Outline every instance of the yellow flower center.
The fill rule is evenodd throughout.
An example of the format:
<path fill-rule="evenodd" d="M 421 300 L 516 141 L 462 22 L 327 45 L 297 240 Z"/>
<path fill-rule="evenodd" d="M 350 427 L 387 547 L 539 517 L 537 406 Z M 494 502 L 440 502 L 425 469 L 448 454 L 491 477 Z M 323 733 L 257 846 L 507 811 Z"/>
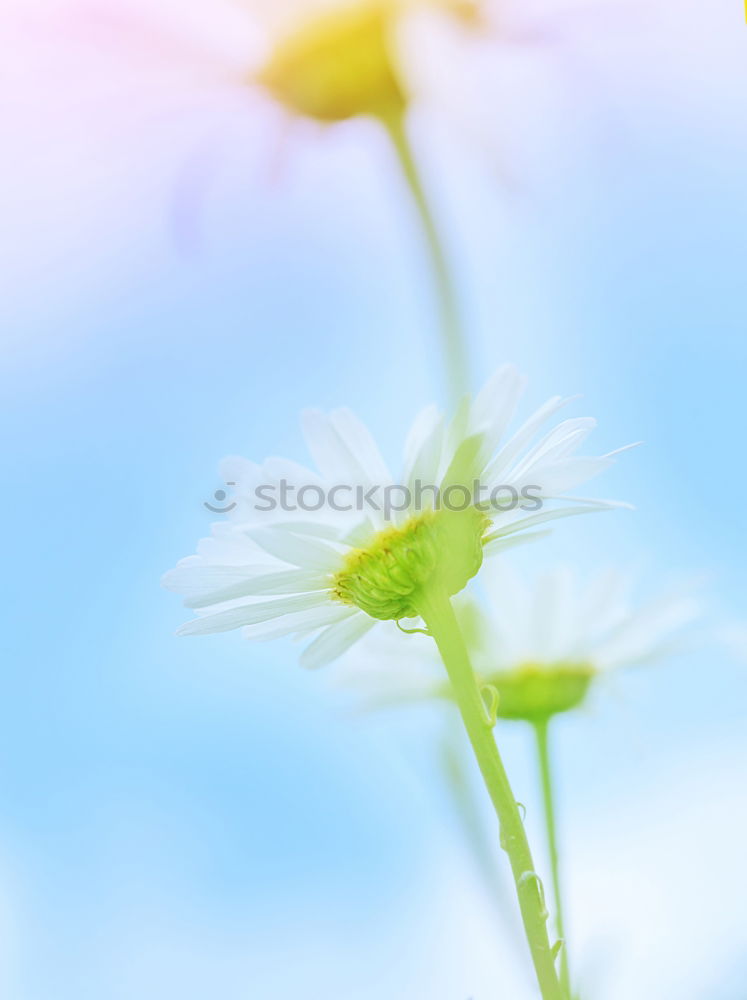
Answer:
<path fill-rule="evenodd" d="M 391 37 L 399 6 L 391 0 L 363 0 L 361 2 L 344 5 L 308 20 L 280 42 L 259 75 L 259 82 L 292 111 L 327 122 L 341 121 L 359 115 L 389 116 L 403 110 L 406 100 L 391 54 Z"/>
<path fill-rule="evenodd" d="M 336 574 L 333 587 L 334 596 L 341 602 L 357 606 L 377 620 L 396 620 L 419 616 L 420 598 L 425 587 L 436 587 L 451 596 L 461 591 L 481 567 L 483 556 L 482 540 L 490 522 L 484 514 L 473 507 L 459 512 L 443 511 L 418 514 L 400 526 L 391 527 L 378 533 L 367 547 L 355 550 L 347 555 L 343 568 Z"/>

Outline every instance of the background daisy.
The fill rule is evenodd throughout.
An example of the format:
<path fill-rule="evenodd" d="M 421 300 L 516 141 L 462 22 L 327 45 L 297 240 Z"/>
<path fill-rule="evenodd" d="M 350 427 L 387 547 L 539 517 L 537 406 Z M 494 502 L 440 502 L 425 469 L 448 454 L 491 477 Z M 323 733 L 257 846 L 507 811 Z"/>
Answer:
<path fill-rule="evenodd" d="M 494 685 L 500 694 L 505 685 L 503 703 L 498 703 L 499 716 L 535 721 L 578 706 L 586 697 L 595 678 L 606 673 L 662 660 L 683 647 L 683 629 L 699 617 L 703 607 L 690 586 L 680 585 L 645 602 L 634 600 L 634 574 L 611 568 L 584 580 L 567 564 L 526 577 L 503 559 L 489 560 L 480 575 L 479 585 L 461 597 L 458 613 L 469 642 L 475 670 L 486 684 Z M 337 680 L 382 705 L 447 695 L 439 664 L 428 643 L 414 641 L 389 629 L 370 641 L 382 646 L 360 650 L 343 660 L 334 672 Z M 547 697 L 547 703 L 528 703 L 524 715 L 516 691 L 525 681 L 529 696 Z M 553 688 L 557 682 L 559 702 L 553 703 Z"/>

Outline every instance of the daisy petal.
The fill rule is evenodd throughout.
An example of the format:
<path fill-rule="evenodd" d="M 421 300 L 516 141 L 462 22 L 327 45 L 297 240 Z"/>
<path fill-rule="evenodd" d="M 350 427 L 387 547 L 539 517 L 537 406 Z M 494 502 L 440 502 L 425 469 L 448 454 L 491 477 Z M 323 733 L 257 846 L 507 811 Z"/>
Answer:
<path fill-rule="evenodd" d="M 522 531 L 527 528 L 553 520 L 606 509 L 601 507 L 579 506 L 575 507 L 559 508 L 516 520 L 505 527 L 491 533 L 484 541 L 484 545 L 489 545 L 517 532 Z"/>
<path fill-rule="evenodd" d="M 575 418 L 560 423 L 532 448 L 507 476 L 509 480 L 520 478 L 541 463 L 560 460 L 569 454 L 585 440 L 588 435 L 596 426 L 596 421 L 592 418 Z"/>
<path fill-rule="evenodd" d="M 330 602 L 329 607 L 316 608 L 289 614 L 278 619 L 247 626 L 242 629 L 243 637 L 251 641 L 263 641 L 293 635 L 305 635 L 321 628 L 347 619 L 357 614 L 356 609 L 337 603 Z"/>
<path fill-rule="evenodd" d="M 508 549 L 531 543 L 550 536 L 552 533 L 552 529 L 547 529 L 533 532 L 529 531 L 520 531 L 515 534 L 502 537 L 498 540 L 492 540 L 485 543 L 486 552 L 489 556 L 495 549 L 498 544 L 502 553 Z"/>
<path fill-rule="evenodd" d="M 177 635 L 189 635 L 208 634 L 227 631 L 244 626 L 274 619 L 295 611 L 321 607 L 329 603 L 330 598 L 326 592 L 299 595 L 244 605 L 198 618 L 181 626 L 177 631 Z"/>
<path fill-rule="evenodd" d="M 313 410 L 305 411 L 302 417 L 302 429 L 311 455 L 327 481 L 336 484 L 357 485 L 362 484 L 383 486 L 391 482 L 391 477 L 372 437 L 363 424 L 348 410 L 340 409 L 329 415 Z"/>
<path fill-rule="evenodd" d="M 498 477 L 504 473 L 514 459 L 531 440 L 542 425 L 556 412 L 571 401 L 572 397 L 566 398 L 557 396 L 550 399 L 527 420 L 501 450 L 486 471 L 485 476 L 487 481 L 497 481 Z"/>
<path fill-rule="evenodd" d="M 325 481 L 329 483 L 357 483 L 358 468 L 333 427 L 328 416 L 317 410 L 307 410 L 302 413 L 301 420 L 302 431 L 309 453 Z"/>
<path fill-rule="evenodd" d="M 529 470 L 522 477 L 507 476 L 508 484 L 519 490 L 526 486 L 538 486 L 543 494 L 560 495 L 583 484 L 612 466 L 613 460 L 608 458 L 576 457 L 539 465 Z"/>
<path fill-rule="evenodd" d="M 210 536 L 199 540 L 197 547 L 197 556 L 205 565 L 235 566 L 244 567 L 251 564 L 265 564 L 268 572 L 272 567 L 279 568 L 277 561 L 250 539 L 240 525 L 224 522 L 218 522 L 212 526 Z"/>
<path fill-rule="evenodd" d="M 622 664 L 633 665 L 643 662 L 661 653 L 663 647 L 670 643 L 673 635 L 696 618 L 700 609 L 695 599 L 679 596 L 674 597 L 664 597 L 629 616 L 595 651 L 601 666 L 612 668 Z"/>
<path fill-rule="evenodd" d="M 378 622 L 362 612 L 354 616 L 327 628 L 305 649 L 300 658 L 301 665 L 310 669 L 318 668 L 335 660 L 366 634 Z"/>
<path fill-rule="evenodd" d="M 416 416 L 406 437 L 404 452 L 405 481 L 409 480 L 409 471 L 414 464 L 423 447 L 428 440 L 441 419 L 438 409 L 434 403 L 419 412 Z"/>
<path fill-rule="evenodd" d="M 405 482 L 413 490 L 417 481 L 426 486 L 436 486 L 441 467 L 444 448 L 444 436 L 445 432 L 443 418 L 436 413 L 436 417 L 424 435 L 417 450 L 412 456 L 406 467 Z"/>
<path fill-rule="evenodd" d="M 210 591 L 240 583 L 250 577 L 267 574 L 267 565 L 231 566 L 206 564 L 200 557 L 190 557 L 179 562 L 176 567 L 166 572 L 160 582 L 165 588 L 188 597 L 194 597 Z"/>
<path fill-rule="evenodd" d="M 288 459 L 277 457 L 270 457 L 263 462 L 262 471 L 265 481 L 272 483 L 279 483 L 284 480 L 297 488 L 307 484 L 323 486 L 324 482 L 321 477 L 306 466 Z"/>
<path fill-rule="evenodd" d="M 217 590 L 211 590 L 190 598 L 184 602 L 186 607 L 198 609 L 244 597 L 299 594 L 327 590 L 331 587 L 331 579 L 316 572 L 300 570 L 290 570 L 272 574 L 246 576 L 241 580 Z"/>
<path fill-rule="evenodd" d="M 472 429 L 484 431 L 491 450 L 497 446 L 510 424 L 527 383 L 526 378 L 520 375 L 514 365 L 504 365 L 496 372 L 479 393 L 473 405 L 472 416 Z"/>
<path fill-rule="evenodd" d="M 284 531 L 277 528 L 251 530 L 248 535 L 265 551 L 286 563 L 305 569 L 330 572 L 340 565 L 341 555 L 337 550 L 319 540 L 301 536 L 288 531 Z"/>
<path fill-rule="evenodd" d="M 273 529 L 279 531 L 286 531 L 301 535 L 308 535 L 326 541 L 338 542 L 341 540 L 339 527 L 332 524 L 314 522 L 292 521 L 280 523 L 273 525 Z"/>
<path fill-rule="evenodd" d="M 390 472 L 369 429 L 352 411 L 346 408 L 341 408 L 332 412 L 330 420 L 333 426 L 351 454 L 355 457 L 367 482 L 381 486 L 391 483 L 392 479 Z"/>
<path fill-rule="evenodd" d="M 629 596 L 632 586 L 632 580 L 629 575 L 613 569 L 608 569 L 598 574 L 592 579 L 579 599 L 578 618 L 579 629 L 592 640 L 597 636 L 607 633 L 624 621 L 628 614 Z"/>

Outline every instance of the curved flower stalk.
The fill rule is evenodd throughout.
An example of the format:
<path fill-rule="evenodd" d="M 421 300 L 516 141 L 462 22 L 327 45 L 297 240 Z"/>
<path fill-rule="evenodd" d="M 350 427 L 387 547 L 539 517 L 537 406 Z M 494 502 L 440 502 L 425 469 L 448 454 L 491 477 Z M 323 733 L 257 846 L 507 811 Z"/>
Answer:
<path fill-rule="evenodd" d="M 700 614 L 699 604 L 691 594 L 678 590 L 636 607 L 630 599 L 631 578 L 620 572 L 609 569 L 581 585 L 568 567 L 559 567 L 541 575 L 531 586 L 499 562 L 487 564 L 480 577 L 485 591 L 483 602 L 465 595 L 456 608 L 481 688 L 494 692 L 496 717 L 530 723 L 535 734 L 558 936 L 566 940 L 549 735 L 551 718 L 583 704 L 598 677 L 607 672 L 656 660 L 676 648 L 681 631 Z M 440 665 L 432 650 L 421 644 L 417 650 L 406 648 L 401 636 L 391 632 L 365 644 L 358 653 L 343 660 L 337 671 L 338 682 L 355 687 L 373 704 L 383 705 L 426 698 L 453 696 L 440 677 Z M 561 981 L 565 996 L 572 996 L 567 946 L 561 951 Z"/>
<path fill-rule="evenodd" d="M 478 20 L 479 4 L 473 0 L 338 0 L 332 3 L 318 3 L 278 35 L 270 57 L 253 78 L 292 113 L 330 123 L 367 115 L 380 121 L 390 138 L 422 226 L 438 300 L 442 349 L 452 404 L 469 388 L 467 349 L 461 323 L 457 292 L 446 253 L 408 137 L 406 119 L 410 101 L 406 63 L 401 50 L 400 29 L 410 14 L 425 9 L 474 25 Z"/>
<path fill-rule="evenodd" d="M 287 634 L 314 638 L 301 656 L 305 665 L 318 666 L 340 655 L 379 623 L 409 621 L 434 639 L 501 828 L 501 842 L 508 854 L 527 940 L 543 1000 L 564 1000 L 555 967 L 556 950 L 549 943 L 542 885 L 533 862 L 520 813 L 493 736 L 495 717 L 486 707 L 451 600 L 479 572 L 485 555 L 510 545 L 520 533 L 556 518 L 614 506 L 608 502 L 580 500 L 569 506 L 552 506 L 566 491 L 609 466 L 613 456 L 579 457 L 574 454 L 594 425 L 588 418 L 562 421 L 532 445 L 536 435 L 566 401 L 556 397 L 537 410 L 505 443 L 501 444 L 525 384 L 514 368 L 508 365 L 497 372 L 473 401 L 467 397 L 449 423 L 432 407 L 420 414 L 408 437 L 402 482 L 397 488 L 369 432 L 348 410 L 305 415 L 306 441 L 319 469 L 318 475 L 278 459 L 261 466 L 231 459 L 225 470 L 239 488 L 233 522 L 220 526 L 199 551 L 165 576 L 165 585 L 189 595 L 187 602 L 200 616 L 180 629 L 181 634 L 211 633 L 243 627 L 249 637 L 267 638 Z M 268 479 L 301 489 L 313 486 L 320 501 L 313 517 L 303 521 L 272 509 L 265 524 L 258 521 L 252 499 L 267 496 Z M 381 487 L 400 490 L 406 501 L 365 515 L 324 502 L 343 489 L 368 492 Z M 513 510 L 509 514 L 479 500 L 480 484 L 490 491 L 507 486 L 518 496 L 528 490 L 551 508 L 538 513 Z M 439 488 L 425 503 L 417 485 L 425 483 Z M 462 503 L 445 503 L 450 491 L 460 491 Z"/>

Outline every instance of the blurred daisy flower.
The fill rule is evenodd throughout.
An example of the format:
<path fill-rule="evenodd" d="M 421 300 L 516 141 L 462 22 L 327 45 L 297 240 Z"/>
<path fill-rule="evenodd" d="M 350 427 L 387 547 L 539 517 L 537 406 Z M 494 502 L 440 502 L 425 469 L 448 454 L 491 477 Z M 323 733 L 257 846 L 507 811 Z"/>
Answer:
<path fill-rule="evenodd" d="M 637 606 L 631 598 L 632 581 L 629 575 L 610 568 L 582 584 L 568 567 L 561 567 L 542 573 L 530 587 L 503 566 L 490 566 L 484 578 L 486 604 L 475 608 L 472 625 L 478 671 L 499 694 L 498 714 L 502 717 L 538 722 L 582 704 L 596 675 L 649 662 L 667 654 L 675 647 L 681 630 L 698 616 L 700 606 L 694 597 L 678 588 Z"/>
<path fill-rule="evenodd" d="M 465 611 L 477 675 L 484 678 L 482 691 L 492 699 L 493 711 L 498 718 L 524 721 L 533 727 L 550 865 L 556 932 L 564 944 L 560 956 L 560 979 L 566 996 L 574 995 L 565 926 L 565 909 L 556 814 L 554 773 L 550 733 L 552 719 L 583 704 L 596 677 L 608 671 L 650 662 L 672 650 L 682 631 L 700 612 L 695 599 L 681 592 L 670 593 L 636 607 L 630 600 L 630 580 L 626 575 L 611 569 L 581 585 L 565 566 L 542 574 L 533 586 L 527 587 L 502 566 L 494 565 L 484 574 L 486 602 Z"/>
<path fill-rule="evenodd" d="M 260 465 L 241 459 L 227 459 L 222 473 L 236 488 L 230 520 L 216 525 L 211 537 L 201 542 L 196 555 L 184 560 L 164 577 L 164 586 L 183 594 L 199 616 L 178 630 L 185 636 L 243 628 L 246 637 L 264 639 L 285 635 L 314 639 L 302 654 L 303 665 L 316 667 L 335 659 L 381 621 L 408 622 L 418 628 L 423 594 L 432 585 L 449 597 L 461 592 L 487 556 L 535 535 L 549 520 L 620 506 L 611 502 L 569 497 L 568 492 L 613 464 L 615 452 L 595 458 L 576 454 L 596 423 L 590 418 L 566 419 L 540 435 L 540 431 L 569 400 L 556 396 L 539 408 L 504 442 L 526 382 L 511 365 L 497 371 L 473 401 L 468 398 L 448 423 L 435 407 L 426 408 L 416 419 L 406 441 L 403 476 L 396 485 L 369 431 L 349 410 L 305 413 L 303 432 L 318 473 L 283 459 L 271 459 Z M 379 491 L 390 499 L 375 509 L 351 501 Z M 288 512 L 289 503 L 276 503 L 283 489 L 299 501 L 303 493 L 314 502 L 296 503 L 297 512 Z M 497 490 L 503 500 L 487 501 Z M 512 501 L 518 497 L 532 497 L 528 503 Z"/>
<path fill-rule="evenodd" d="M 570 115 L 532 107 L 534 89 L 555 95 L 557 84 L 540 78 L 537 89 L 505 56 L 508 50 L 551 40 L 568 18 L 546 8 L 466 0 L 287 0 L 208 4 L 194 0 L 78 0 L 70 5 L 50 42 L 55 61 L 62 42 L 81 41 L 86 50 L 70 51 L 76 65 L 94 62 L 95 78 L 74 101 L 99 101 L 105 120 L 86 128 L 87 134 L 102 127 L 108 134 L 133 117 L 157 125 L 159 143 L 183 145 L 170 196 L 174 237 L 187 249 L 200 240 L 201 208 L 220 164 L 246 160 L 248 143 L 269 167 L 286 148 L 291 125 L 302 122 L 325 127 L 354 119 L 380 122 L 389 138 L 410 197 L 430 270 L 445 379 L 453 406 L 470 386 L 470 367 L 459 288 L 409 133 L 409 111 L 415 103 L 436 107 L 448 120 L 450 142 L 477 146 L 493 160 L 499 147 L 503 155 L 509 136 L 523 142 L 529 133 L 526 117 L 535 117 L 544 136 L 551 122 L 568 122 Z M 516 117 L 487 152 L 488 138 L 511 111 Z M 69 65 L 56 69 L 68 80 L 81 75 Z M 138 169 L 142 169 L 140 136 L 128 145 L 138 150 Z M 246 183 L 246 168 L 231 172 Z M 535 159 L 548 162 L 543 150 Z"/>
<path fill-rule="evenodd" d="M 530 584 L 501 561 L 486 564 L 481 575 L 482 599 L 471 593 L 460 598 L 457 613 L 470 648 L 473 665 L 482 685 L 495 688 L 497 717 L 538 723 L 583 704 L 596 677 L 614 670 L 654 661 L 675 650 L 683 628 L 700 616 L 700 604 L 688 590 L 676 589 L 638 606 L 632 599 L 633 582 L 630 575 L 610 568 L 584 583 L 565 565 L 546 571 Z M 446 694 L 438 657 L 426 646 L 416 650 L 395 633 L 386 635 L 376 653 L 363 646 L 360 654 L 345 659 L 337 669 L 337 678 L 379 704 Z"/>
<path fill-rule="evenodd" d="M 423 10 L 449 15 L 456 20 L 475 25 L 478 21 L 478 5 L 467 0 L 320 0 L 302 5 L 291 2 L 277 5 L 274 44 L 269 56 L 252 79 L 265 88 L 291 112 L 326 122 L 342 121 L 360 115 L 372 115 L 386 121 L 402 114 L 409 100 L 406 60 L 399 51 L 399 31 L 407 15 Z"/>
<path fill-rule="evenodd" d="M 88 52 L 107 52 L 109 65 L 93 93 L 103 92 L 106 106 L 114 108 L 113 80 L 127 86 L 124 115 L 140 105 L 144 116 L 163 120 L 166 100 L 181 108 L 178 122 L 173 115 L 163 133 L 180 132 L 187 110 L 192 128 L 202 122 L 210 131 L 209 143 L 187 155 L 173 186 L 173 220 L 175 235 L 188 246 L 199 229 L 197 219 L 209 179 L 225 155 L 245 157 L 242 148 L 262 109 L 252 106 L 252 97 L 267 98 L 282 112 L 262 137 L 265 163 L 277 159 L 277 146 L 288 139 L 287 123 L 311 122 L 324 127 L 362 117 L 380 122 L 390 139 L 420 223 L 438 308 L 439 328 L 449 389 L 454 403 L 469 388 L 468 365 L 456 289 L 448 260 L 407 133 L 405 118 L 418 83 L 408 70 L 417 63 L 408 53 L 425 45 L 432 23 L 444 23 L 461 35 L 480 24 L 477 0 L 281 0 L 277 2 L 219 3 L 128 0 L 78 0 L 67 15 L 60 31 L 85 43 Z M 228 111 L 244 137 L 230 150 L 219 150 Z M 120 58 L 131 61 L 129 82 Z"/>

